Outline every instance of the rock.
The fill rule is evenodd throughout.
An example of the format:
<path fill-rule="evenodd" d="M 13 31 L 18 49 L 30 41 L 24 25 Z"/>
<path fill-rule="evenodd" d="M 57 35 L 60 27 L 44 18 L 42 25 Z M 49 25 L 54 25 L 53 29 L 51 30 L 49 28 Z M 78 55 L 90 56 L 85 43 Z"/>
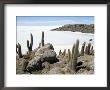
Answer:
<path fill-rule="evenodd" d="M 89 41 L 92 41 L 94 39 L 89 39 Z"/>
<path fill-rule="evenodd" d="M 49 43 L 46 44 L 42 47 L 38 49 L 35 55 L 44 53 L 44 51 L 49 50 L 54 50 L 53 45 Z"/>
<path fill-rule="evenodd" d="M 31 72 L 32 71 L 41 70 L 42 68 L 42 64 L 43 60 L 42 56 L 36 56 L 34 59 L 30 60 L 27 66 L 27 71 Z"/>
<path fill-rule="evenodd" d="M 56 52 L 53 50 L 46 50 L 48 51 L 44 51 L 43 56 L 44 61 L 46 61 L 52 64 L 53 63 L 57 62 L 58 60 L 56 57 Z"/>
<path fill-rule="evenodd" d="M 58 60 L 56 57 L 56 52 L 55 52 L 53 47 L 52 44 L 48 43 L 49 44 L 45 44 L 43 47 L 39 48 L 35 54 L 35 55 L 34 59 L 30 60 L 27 66 L 27 71 L 31 72 L 32 71 L 38 70 L 42 70 L 44 67 L 43 63 L 46 62 L 47 62 L 51 64 L 57 62 Z M 46 67 L 46 66 L 45 65 L 45 67 Z"/>

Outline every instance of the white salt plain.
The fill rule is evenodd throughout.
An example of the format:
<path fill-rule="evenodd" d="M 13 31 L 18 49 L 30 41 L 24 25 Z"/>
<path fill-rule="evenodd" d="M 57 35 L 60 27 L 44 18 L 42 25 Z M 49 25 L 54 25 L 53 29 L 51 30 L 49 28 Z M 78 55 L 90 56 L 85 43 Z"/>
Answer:
<path fill-rule="evenodd" d="M 21 45 L 22 53 L 24 54 L 28 51 L 27 46 L 27 40 L 30 40 L 30 33 L 32 33 L 33 37 L 33 49 L 37 48 L 38 47 L 40 42 L 41 42 L 41 39 L 42 31 L 44 31 L 44 37 L 45 37 L 44 39 L 45 43 L 51 43 L 54 47 L 54 49 L 58 55 L 59 50 L 63 50 L 62 51 L 65 49 L 72 49 L 73 44 L 75 43 L 78 38 L 80 41 L 79 50 L 81 47 L 81 46 L 84 42 L 89 43 L 90 41 L 92 45 L 94 46 L 94 34 L 88 33 L 75 32 L 67 31 L 49 31 L 52 29 L 60 27 L 58 26 L 17 26 L 17 43 L 20 43 Z M 88 40 L 93 39 L 92 41 L 91 41 Z"/>

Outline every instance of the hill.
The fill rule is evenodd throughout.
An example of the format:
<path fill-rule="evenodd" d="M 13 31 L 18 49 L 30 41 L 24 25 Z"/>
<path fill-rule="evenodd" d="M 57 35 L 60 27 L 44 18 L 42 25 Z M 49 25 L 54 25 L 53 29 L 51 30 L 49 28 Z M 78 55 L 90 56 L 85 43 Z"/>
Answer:
<path fill-rule="evenodd" d="M 94 24 L 66 24 L 68 25 L 64 25 L 64 26 L 53 29 L 50 31 L 69 31 L 76 32 L 89 33 L 94 33 Z"/>

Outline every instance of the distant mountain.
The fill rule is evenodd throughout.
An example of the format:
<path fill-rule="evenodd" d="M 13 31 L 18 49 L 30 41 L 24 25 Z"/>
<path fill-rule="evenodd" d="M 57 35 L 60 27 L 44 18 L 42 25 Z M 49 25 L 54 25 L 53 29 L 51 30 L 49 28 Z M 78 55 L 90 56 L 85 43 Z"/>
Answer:
<path fill-rule="evenodd" d="M 76 32 L 89 33 L 94 33 L 94 24 L 66 24 L 68 25 L 64 25 L 64 26 L 53 29 L 50 31 L 69 31 Z"/>

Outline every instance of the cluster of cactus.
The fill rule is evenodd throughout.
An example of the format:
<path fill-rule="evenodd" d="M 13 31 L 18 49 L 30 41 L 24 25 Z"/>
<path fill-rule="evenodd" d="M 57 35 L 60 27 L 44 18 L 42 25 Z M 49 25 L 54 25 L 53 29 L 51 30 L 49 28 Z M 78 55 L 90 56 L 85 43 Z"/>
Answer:
<path fill-rule="evenodd" d="M 16 52 L 19 56 L 19 58 L 22 58 L 23 57 L 21 49 L 21 45 L 19 43 L 17 44 L 16 45 Z"/>
<path fill-rule="evenodd" d="M 30 34 L 31 38 L 30 44 L 28 39 L 27 41 L 27 47 L 29 52 L 32 51 L 33 41 L 33 36 L 34 35 Z"/>
<path fill-rule="evenodd" d="M 44 32 L 42 32 L 42 37 L 41 42 L 42 48 L 44 45 Z"/>

